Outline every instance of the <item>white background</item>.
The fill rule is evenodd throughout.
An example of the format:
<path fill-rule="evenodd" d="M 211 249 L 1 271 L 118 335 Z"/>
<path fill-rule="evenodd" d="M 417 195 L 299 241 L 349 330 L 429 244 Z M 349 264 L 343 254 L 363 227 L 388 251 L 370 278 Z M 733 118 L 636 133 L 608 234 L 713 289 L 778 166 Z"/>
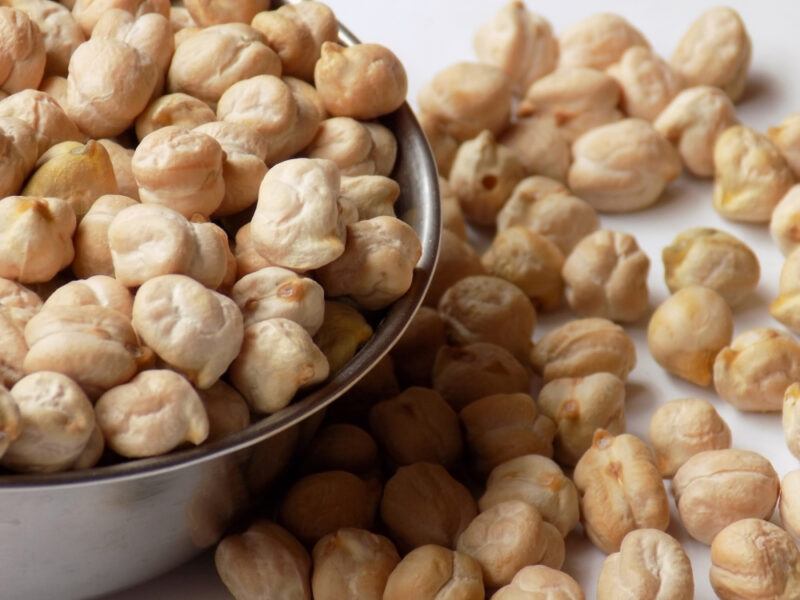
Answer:
<path fill-rule="evenodd" d="M 472 59 L 472 37 L 475 29 L 502 4 L 499 0 L 328 0 L 342 22 L 363 40 L 382 43 L 395 51 L 408 69 L 411 100 L 436 71 L 452 62 Z M 766 227 L 744 226 L 722 221 L 711 208 L 711 183 L 685 177 L 674 183 L 656 206 L 642 213 L 602 219 L 604 227 L 633 233 L 652 261 L 649 283 L 653 306 L 667 297 L 660 252 L 681 229 L 701 225 L 715 226 L 741 237 L 758 253 L 762 267 L 762 280 L 754 297 L 736 312 L 736 334 L 756 326 L 778 326 L 767 314 L 767 304 L 775 296 L 782 257 L 771 242 Z M 766 129 L 800 107 L 800 48 L 797 25 L 800 21 L 800 2 L 775 0 L 729 1 L 743 16 L 753 40 L 753 58 L 748 89 L 738 108 L 741 121 L 760 130 Z M 636 340 L 640 360 L 628 383 L 627 411 L 629 432 L 646 437 L 648 418 L 660 403 L 680 397 L 695 396 L 710 399 L 733 430 L 733 446 L 758 451 L 770 459 L 781 476 L 798 466 L 784 445 L 779 415 L 741 414 L 716 397 L 712 389 L 701 389 L 669 377 L 650 359 L 644 339 L 646 320 L 628 329 Z M 557 31 L 588 14 L 602 10 L 618 12 L 638 26 L 662 55 L 668 55 L 691 21 L 706 7 L 717 3 L 709 0 L 673 0 L 669 2 L 636 0 L 533 2 L 527 4 L 550 20 Z M 230 597 L 215 575 L 209 554 L 182 568 L 144 586 L 114 596 L 114 600 L 163 599 L 217 600 Z M 594 598 L 594 585 L 604 556 L 575 532 L 568 538 L 566 570 L 581 583 L 588 599 Z M 674 511 L 669 532 L 683 542 L 693 561 L 697 599 L 715 598 L 708 583 L 708 548 L 687 538 Z M 566 313 L 544 317 L 536 332 L 536 337 L 566 317 Z"/>

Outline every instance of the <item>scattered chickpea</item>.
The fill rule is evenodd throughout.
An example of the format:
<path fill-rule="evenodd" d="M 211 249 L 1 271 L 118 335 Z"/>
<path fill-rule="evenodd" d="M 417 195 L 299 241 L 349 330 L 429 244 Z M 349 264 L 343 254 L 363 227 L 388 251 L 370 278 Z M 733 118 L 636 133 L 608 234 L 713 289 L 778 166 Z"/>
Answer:
<path fill-rule="evenodd" d="M 422 112 L 418 112 L 417 117 L 421 127 L 427 139 L 436 163 L 439 174 L 440 181 L 449 175 L 450 170 L 457 151 L 460 144 L 459 140 L 447 132 L 445 125 L 438 121 L 437 118 Z"/>
<path fill-rule="evenodd" d="M 552 595 L 560 600 L 584 600 L 585 596 L 577 582 L 569 575 L 558 570 L 542 565 L 535 565 L 523 568 L 515 575 L 509 584 L 501 588 L 491 596 L 491 600 L 538 600 L 543 592 L 547 594 Z"/>
<path fill-rule="evenodd" d="M 800 503 L 800 469 L 795 469 L 784 476 L 781 482 L 779 507 L 781 526 L 796 539 L 800 539 Z"/>
<path fill-rule="evenodd" d="M 426 305 L 436 307 L 445 292 L 462 279 L 473 276 L 486 275 L 486 270 L 481 261 L 480 257 L 468 242 L 447 230 L 443 230 L 440 240 L 440 249 L 437 264 L 425 300 Z"/>
<path fill-rule="evenodd" d="M 499 138 L 500 143 L 514 152 L 528 175 L 539 175 L 566 182 L 571 160 L 570 145 L 556 125 L 556 121 L 551 117 L 547 116 L 522 118 L 513 123 Z"/>
<path fill-rule="evenodd" d="M 596 13 L 574 24 L 562 33 L 560 40 L 560 58 L 559 67 L 587 67 L 603 70 L 619 60 L 628 48 L 638 46 L 649 47 L 649 43 L 637 29 L 621 16 L 611 13 Z"/>
<path fill-rule="evenodd" d="M 767 135 L 770 139 L 779 149 L 792 170 L 796 178 L 800 177 L 800 154 L 798 151 L 800 148 L 800 114 L 794 113 L 785 118 L 778 126 L 770 127 L 767 131 Z"/>
<path fill-rule="evenodd" d="M 400 561 L 388 578 L 382 600 L 406 600 L 411 597 L 417 600 L 447 600 L 451 598 L 461 600 L 483 600 L 485 593 L 480 565 L 472 558 L 466 554 L 435 545 L 424 545 L 410 552 Z"/>
<path fill-rule="evenodd" d="M 366 431 L 357 426 L 345 423 L 335 423 L 326 426 L 318 432 L 311 442 L 305 456 L 305 466 L 313 471 L 339 470 L 354 473 L 364 473 L 376 467 L 378 463 L 378 447 L 371 435 Z"/>
<path fill-rule="evenodd" d="M 648 47 L 635 46 L 627 49 L 617 62 L 607 69 L 607 73 L 616 79 L 622 91 L 621 107 L 628 116 L 653 121 L 679 92 L 683 86 L 681 76 L 676 73 L 671 66 Z"/>

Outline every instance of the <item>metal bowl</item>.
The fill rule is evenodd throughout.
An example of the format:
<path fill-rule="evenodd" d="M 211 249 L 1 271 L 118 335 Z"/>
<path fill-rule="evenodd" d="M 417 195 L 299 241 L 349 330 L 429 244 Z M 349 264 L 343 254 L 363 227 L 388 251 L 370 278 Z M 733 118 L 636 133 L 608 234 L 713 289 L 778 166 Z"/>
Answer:
<path fill-rule="evenodd" d="M 431 278 L 438 250 L 440 227 L 437 173 L 425 138 L 408 104 L 381 120 L 398 137 L 398 161 L 393 175 L 403 191 L 396 206 L 400 217 L 415 228 L 422 242 L 423 252 L 408 293 L 390 308 L 377 326 L 374 335 L 345 368 L 323 386 L 283 410 L 224 440 L 160 457 L 87 470 L 44 476 L 0 476 L 0 596 L 5 600 L 37 600 L 96 597 L 151 579 L 182 564 L 216 543 L 228 525 L 247 508 L 270 493 L 270 485 L 289 462 L 299 444 L 312 433 L 320 420 L 310 418 L 347 391 L 391 349 L 420 305 Z M 340 26 L 340 40 L 348 46 L 359 42 L 350 32 Z"/>

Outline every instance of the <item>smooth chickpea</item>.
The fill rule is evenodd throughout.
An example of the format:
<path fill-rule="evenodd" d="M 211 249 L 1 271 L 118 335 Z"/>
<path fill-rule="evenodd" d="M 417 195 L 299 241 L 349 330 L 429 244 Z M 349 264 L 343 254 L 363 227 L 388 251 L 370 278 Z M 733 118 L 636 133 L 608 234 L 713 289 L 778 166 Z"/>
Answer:
<path fill-rule="evenodd" d="M 0 117 L 13 117 L 21 120 L 32 128 L 36 138 L 39 157 L 54 145 L 66 141 L 80 141 L 84 138 L 76 126 L 64 111 L 62 107 L 47 93 L 35 90 L 27 89 L 9 96 L 0 102 Z"/>
<path fill-rule="evenodd" d="M 419 309 L 411 320 L 407 329 L 392 351 L 398 378 L 408 385 L 414 385 L 428 387 L 432 384 L 432 367 L 438 350 L 446 344 L 446 339 L 444 323 L 437 310 L 424 306 Z"/>
<path fill-rule="evenodd" d="M 388 578 L 382 600 L 406 600 L 411 597 L 417 600 L 447 600 L 451 598 L 461 600 L 484 600 L 484 586 L 480 565 L 468 555 L 435 545 L 424 545 L 410 552 L 400 561 Z"/>
<path fill-rule="evenodd" d="M 321 325 L 314 337 L 314 342 L 327 358 L 331 374 L 337 373 L 354 357 L 357 352 L 373 335 L 373 329 L 361 313 L 355 308 L 345 302 L 325 301 L 324 306 L 324 317 Z"/>
<path fill-rule="evenodd" d="M 243 397 L 234 388 L 220 380 L 207 389 L 198 391 L 204 407 L 209 423 L 209 432 L 205 442 L 212 443 L 244 430 L 250 425 L 251 421 L 249 407 Z"/>
<path fill-rule="evenodd" d="M 621 107 L 628 116 L 653 121 L 662 111 L 683 87 L 681 76 L 676 73 L 670 65 L 649 48 L 642 46 L 634 46 L 626 50 L 617 62 L 608 68 L 607 73 L 616 79 L 622 91 Z"/>
<path fill-rule="evenodd" d="M 214 112 L 205 102 L 184 93 L 173 93 L 161 96 L 150 103 L 144 111 L 136 119 L 135 127 L 137 138 L 141 141 L 149 134 L 163 127 L 175 126 L 187 129 L 192 129 L 203 124 L 212 122 L 216 120 L 216 116 Z"/>
<path fill-rule="evenodd" d="M 560 39 L 560 58 L 559 67 L 587 67 L 603 70 L 619 60 L 629 48 L 638 46 L 649 47 L 649 43 L 637 29 L 621 16 L 611 13 L 596 13 L 574 24 L 562 33 Z"/>
<path fill-rule="evenodd" d="M 528 175 L 539 175 L 549 177 L 561 181 L 566 181 L 571 161 L 571 155 L 569 143 L 557 126 L 557 122 L 552 117 L 546 116 L 521 118 L 514 123 L 499 137 L 500 143 L 509 148 L 518 158 Z"/>
<path fill-rule="evenodd" d="M 487 274 L 479 256 L 469 243 L 448 230 L 443 230 L 441 237 L 439 256 L 432 280 L 425 299 L 425 305 L 436 307 L 444 294 L 448 289 L 461 280 L 467 277 Z"/>
<path fill-rule="evenodd" d="M 543 592 L 554 595 L 561 600 L 584 600 L 585 596 L 577 582 L 567 574 L 555 569 L 540 564 L 523 568 L 515 575 L 509 584 L 501 588 L 491 596 L 491 600 L 538 600 Z"/>
<path fill-rule="evenodd" d="M 326 426 L 320 430 L 312 440 L 306 452 L 304 464 L 309 469 L 313 471 L 339 470 L 354 473 L 366 473 L 378 465 L 378 446 L 370 434 L 362 428 L 346 423 L 335 423 Z"/>
<path fill-rule="evenodd" d="M 46 59 L 46 50 L 42 34 L 35 22 L 22 10 L 4 6 L 0 10 L 0 36 L 4 41 L 4 50 L 3 55 L 0 59 L 0 91 L 10 95 L 29 88 L 37 89 L 45 71 Z"/>
<path fill-rule="evenodd" d="M 21 119 L 14 117 L 0 117 L 0 160 L 0 199 L 20 192 L 24 182 L 33 168 L 38 157 L 38 148 L 35 130 Z"/>

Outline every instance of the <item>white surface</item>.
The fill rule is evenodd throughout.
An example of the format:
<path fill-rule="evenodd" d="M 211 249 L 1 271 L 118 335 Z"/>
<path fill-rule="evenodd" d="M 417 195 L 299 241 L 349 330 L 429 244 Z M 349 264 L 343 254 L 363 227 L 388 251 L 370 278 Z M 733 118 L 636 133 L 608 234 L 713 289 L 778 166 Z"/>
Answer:
<path fill-rule="evenodd" d="M 502 1 L 457 0 L 328 0 L 340 18 L 361 40 L 379 42 L 395 50 L 408 70 L 412 100 L 421 86 L 446 64 L 473 58 L 471 43 L 474 30 L 501 5 Z M 651 259 L 650 287 L 653 306 L 667 297 L 660 252 L 681 229 L 701 225 L 715 226 L 742 238 L 758 253 L 762 267 L 762 279 L 755 297 L 736 313 L 736 334 L 756 326 L 778 326 L 767 314 L 768 301 L 775 296 L 782 257 L 770 240 L 766 227 L 743 226 L 723 221 L 711 208 L 711 182 L 683 178 L 674 184 L 656 206 L 642 213 L 601 219 L 604 227 L 633 233 Z M 742 121 L 763 131 L 800 107 L 800 79 L 795 70 L 800 61 L 796 24 L 800 22 L 800 2 L 775 0 L 729 1 L 743 16 L 754 43 L 753 62 L 746 96 L 737 108 Z M 639 362 L 628 383 L 627 415 L 629 432 L 645 437 L 649 416 L 660 403 L 677 397 L 698 396 L 711 400 L 732 429 L 734 446 L 759 452 L 770 459 L 781 476 L 799 465 L 785 447 L 778 415 L 741 414 L 715 396 L 712 389 L 702 389 L 669 377 L 652 361 L 645 346 L 646 320 L 628 329 L 637 342 Z M 641 29 L 662 55 L 668 55 L 689 24 L 705 7 L 718 4 L 712 0 L 675 0 L 664 2 L 638 0 L 535 2 L 527 2 L 551 21 L 558 32 L 572 22 L 599 10 L 618 11 Z M 206 556 L 158 580 L 116 596 L 114 600 L 163 599 L 215 600 L 230 597 L 216 578 L 210 558 Z M 594 598 L 594 586 L 604 555 L 580 536 L 573 533 L 569 538 L 565 569 L 582 584 L 588 600 Z M 708 583 L 709 548 L 688 539 L 674 512 L 669 532 L 683 542 L 692 558 L 698 600 L 715 598 Z M 544 317 L 535 337 L 565 318 L 564 314 Z"/>

